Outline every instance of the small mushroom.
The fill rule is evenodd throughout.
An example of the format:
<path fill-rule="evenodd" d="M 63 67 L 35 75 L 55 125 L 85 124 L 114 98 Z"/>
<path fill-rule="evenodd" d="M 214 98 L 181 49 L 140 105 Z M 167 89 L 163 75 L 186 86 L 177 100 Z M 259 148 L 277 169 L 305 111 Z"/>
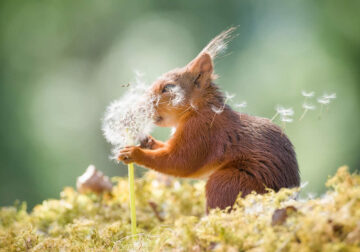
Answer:
<path fill-rule="evenodd" d="M 89 165 L 87 169 L 84 174 L 78 177 L 76 182 L 77 190 L 80 193 L 84 193 L 93 192 L 99 194 L 106 191 L 111 191 L 112 187 L 112 184 L 108 177 L 106 176 L 101 172 L 97 170 L 96 169 L 94 165 Z"/>
<path fill-rule="evenodd" d="M 297 211 L 297 209 L 293 206 L 287 206 L 286 208 L 276 209 L 273 214 L 272 217 L 272 226 L 279 225 L 283 224 L 286 220 L 288 216 Z"/>

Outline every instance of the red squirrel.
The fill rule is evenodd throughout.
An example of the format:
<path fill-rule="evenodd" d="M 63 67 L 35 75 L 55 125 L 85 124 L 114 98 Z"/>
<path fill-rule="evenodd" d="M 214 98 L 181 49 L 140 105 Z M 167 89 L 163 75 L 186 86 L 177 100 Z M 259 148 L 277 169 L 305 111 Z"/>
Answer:
<path fill-rule="evenodd" d="M 276 191 L 284 187 L 294 187 L 299 186 L 300 181 L 297 161 L 293 146 L 281 128 L 267 119 L 236 112 L 227 104 L 224 95 L 213 81 L 217 78 L 213 72 L 213 60 L 219 48 L 226 45 L 225 40 L 229 38 L 233 27 L 214 38 L 199 55 L 184 67 L 175 69 L 166 73 L 151 85 L 151 92 L 159 97 L 155 107 L 155 124 L 162 127 L 176 127 L 175 131 L 167 142 L 161 142 L 149 136 L 138 146 L 128 146 L 121 150 L 118 159 L 126 164 L 133 162 L 164 174 L 187 178 L 207 178 L 206 189 L 207 210 L 214 208 L 224 209 L 228 207 L 232 207 L 239 193 L 243 197 L 252 192 L 265 193 L 267 187 Z M 183 96 L 181 101 L 174 105 L 172 101 L 175 87 Z M 222 109 L 214 112 L 213 107 Z"/>

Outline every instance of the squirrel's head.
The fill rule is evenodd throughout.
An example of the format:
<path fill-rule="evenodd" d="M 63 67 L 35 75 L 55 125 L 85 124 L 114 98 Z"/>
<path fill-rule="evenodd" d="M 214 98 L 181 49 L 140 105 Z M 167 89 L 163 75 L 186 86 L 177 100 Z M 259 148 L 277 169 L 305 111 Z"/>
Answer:
<path fill-rule="evenodd" d="M 175 69 L 164 74 L 153 83 L 152 88 L 152 94 L 156 96 L 155 105 L 155 122 L 158 126 L 167 127 L 172 127 L 177 125 L 180 118 L 195 108 L 198 101 L 195 100 L 201 98 L 201 93 L 210 85 L 213 78 L 212 74 L 213 72 L 213 65 L 212 60 L 209 54 L 205 53 L 200 55 L 183 68 Z"/>
<path fill-rule="evenodd" d="M 198 109 L 202 106 L 206 105 L 210 98 L 214 96 L 213 92 L 218 92 L 217 89 L 212 82 L 216 77 L 213 73 L 213 60 L 217 54 L 225 49 L 229 39 L 231 38 L 231 34 L 236 28 L 231 28 L 216 37 L 201 51 L 199 55 L 184 67 L 182 68 L 175 69 L 164 74 L 153 83 L 151 89 L 151 93 L 156 97 L 155 102 L 155 122 L 158 126 L 167 127 L 177 126 L 179 122 L 183 118 L 188 114 Z"/>

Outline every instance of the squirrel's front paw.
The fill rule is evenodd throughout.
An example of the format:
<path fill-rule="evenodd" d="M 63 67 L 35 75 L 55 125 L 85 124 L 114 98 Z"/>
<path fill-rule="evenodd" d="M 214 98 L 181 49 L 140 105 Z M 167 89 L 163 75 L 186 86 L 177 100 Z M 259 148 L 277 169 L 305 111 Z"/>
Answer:
<path fill-rule="evenodd" d="M 129 164 L 130 163 L 135 162 L 138 160 L 140 152 L 141 152 L 140 148 L 137 146 L 128 146 L 121 150 L 120 149 L 119 157 L 118 155 L 118 160 L 124 162 L 125 164 Z"/>
<path fill-rule="evenodd" d="M 149 134 L 148 136 L 147 136 L 143 139 L 140 141 L 140 147 L 144 149 L 154 149 L 155 141 Z"/>

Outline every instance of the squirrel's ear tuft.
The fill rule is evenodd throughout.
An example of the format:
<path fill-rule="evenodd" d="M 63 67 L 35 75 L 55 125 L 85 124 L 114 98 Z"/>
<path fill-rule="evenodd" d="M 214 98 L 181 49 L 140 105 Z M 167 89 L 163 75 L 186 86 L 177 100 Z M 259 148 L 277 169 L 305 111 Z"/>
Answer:
<path fill-rule="evenodd" d="M 234 32 L 237 28 L 238 27 L 232 27 L 224 31 L 210 41 L 206 47 L 201 51 L 199 55 L 203 54 L 201 53 L 206 53 L 210 55 L 213 60 L 220 54 L 226 51 L 229 42 L 235 37 Z"/>

